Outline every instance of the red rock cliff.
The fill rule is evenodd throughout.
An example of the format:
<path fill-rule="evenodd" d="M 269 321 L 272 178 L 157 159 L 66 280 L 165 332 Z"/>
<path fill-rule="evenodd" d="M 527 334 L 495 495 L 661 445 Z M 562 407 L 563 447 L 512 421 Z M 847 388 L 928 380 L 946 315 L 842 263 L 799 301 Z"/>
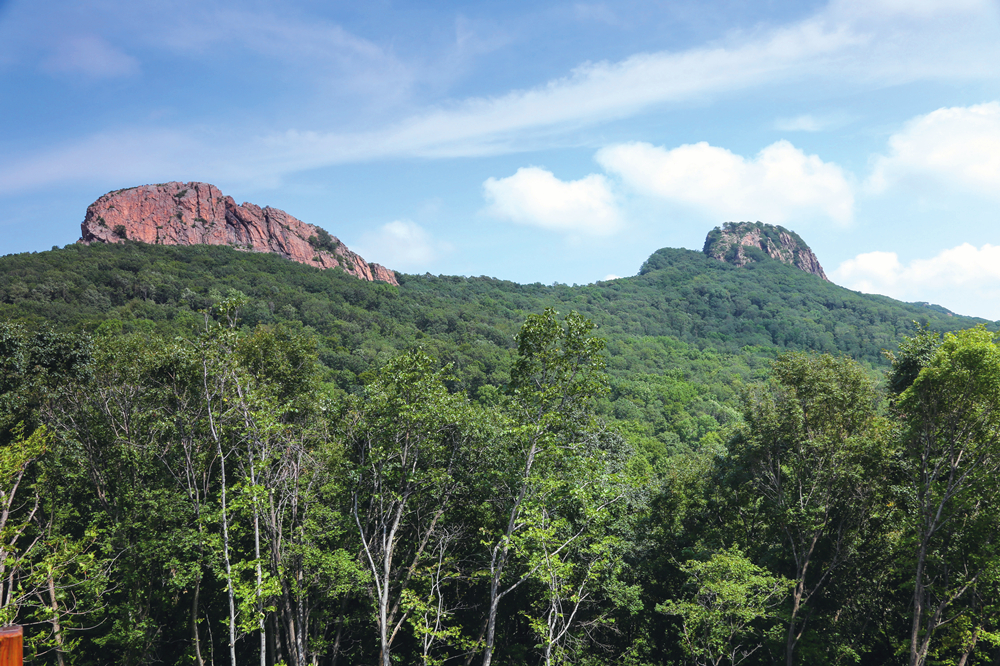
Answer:
<path fill-rule="evenodd" d="M 196 244 L 229 245 L 239 250 L 274 253 L 294 261 L 322 268 L 338 267 L 360 279 L 398 284 L 393 271 L 377 264 L 370 264 L 321 228 L 301 221 L 280 210 L 247 203 L 238 206 L 232 198 L 224 195 L 213 185 L 195 182 L 187 183 L 172 182 L 125 189 L 108 193 L 89 206 L 83 223 L 81 242 L 119 243 L 127 239 L 152 244 L 191 245 Z"/>
<path fill-rule="evenodd" d="M 758 222 L 725 222 L 721 228 L 717 227 L 708 234 L 703 250 L 705 254 L 721 261 L 741 267 L 756 260 L 755 255 L 758 251 L 770 258 L 790 265 L 829 281 L 821 265 L 813 252 L 797 234 L 782 227 Z"/>

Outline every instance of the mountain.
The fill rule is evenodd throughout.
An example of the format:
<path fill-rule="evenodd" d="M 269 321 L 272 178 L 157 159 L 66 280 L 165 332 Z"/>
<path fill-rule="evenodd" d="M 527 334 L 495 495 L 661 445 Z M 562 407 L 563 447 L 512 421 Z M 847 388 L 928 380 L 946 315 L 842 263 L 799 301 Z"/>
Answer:
<path fill-rule="evenodd" d="M 398 285 L 360 280 L 344 272 L 288 261 L 273 253 L 240 251 L 228 245 L 187 245 L 149 244 L 120 239 L 110 243 L 71 244 L 62 249 L 0 257 L 0 319 L 71 332 L 87 332 L 102 336 L 128 332 L 171 339 L 196 336 L 205 326 L 205 314 L 221 299 L 236 292 L 247 297 L 239 312 L 242 325 L 304 330 L 313 335 L 326 382 L 340 391 L 358 392 L 369 373 L 403 350 L 419 347 L 452 368 L 455 378 L 450 387 L 475 396 L 509 382 L 515 336 L 527 315 L 552 307 L 561 312 L 578 311 L 597 325 L 596 334 L 606 339 L 611 391 L 599 409 L 607 417 L 636 423 L 646 445 L 662 452 L 695 445 L 733 418 L 740 383 L 762 378 L 777 355 L 786 350 L 812 350 L 856 358 L 877 375 L 888 365 L 882 350 L 891 350 L 919 324 L 933 331 L 952 331 L 990 323 L 884 297 L 853 292 L 780 261 L 767 259 L 736 266 L 695 251 L 666 248 L 653 252 L 636 276 L 581 286 L 522 284 L 492 278 L 396 274 Z"/>
<path fill-rule="evenodd" d="M 337 267 L 362 280 L 398 284 L 394 272 L 378 264 L 370 264 L 320 227 L 304 223 L 283 211 L 269 207 L 262 208 L 250 203 L 236 204 L 232 197 L 225 196 L 213 184 L 171 182 L 123 189 L 107 193 L 89 206 L 82 224 L 82 243 L 119 243 L 130 240 L 151 244 L 180 245 L 228 245 L 239 250 L 273 253 L 290 260 L 324 269 Z"/>
<path fill-rule="evenodd" d="M 703 251 L 708 256 L 733 265 L 742 267 L 750 263 L 768 258 L 777 260 L 819 277 L 828 280 L 817 258 L 808 246 L 797 234 L 782 227 L 758 222 L 728 222 L 712 230 L 707 236 Z"/>
<path fill-rule="evenodd" d="M 740 244 L 732 264 L 703 252 L 666 248 L 653 252 L 635 276 L 581 286 L 521 284 L 483 277 L 396 274 L 397 284 L 368 280 L 225 242 L 203 244 L 218 216 L 166 201 L 167 211 L 180 221 L 198 213 L 201 226 L 159 224 L 152 214 L 130 228 L 96 210 L 113 236 L 42 252 L 0 256 L 0 471 L 15 480 L 8 492 L 7 587 L 23 593 L 4 609 L 51 664 L 64 648 L 76 664 L 186 663 L 230 651 L 234 662 L 370 664 L 379 658 L 373 577 L 378 574 L 397 600 L 447 617 L 440 662 L 470 657 L 490 604 L 496 549 L 520 520 L 508 574 L 527 583 L 505 599 L 497 626 L 497 664 L 529 663 L 546 627 L 534 620 L 572 592 L 596 645 L 573 644 L 578 663 L 680 664 L 687 616 L 670 618 L 707 570 L 718 581 L 744 571 L 763 583 L 773 618 L 752 610 L 760 658 L 746 666 L 769 664 L 782 647 L 762 634 L 790 618 L 792 575 L 806 580 L 787 534 L 803 510 L 822 517 L 829 507 L 862 517 L 806 536 L 816 546 L 816 579 L 830 574 L 830 554 L 847 553 L 809 612 L 814 619 L 801 642 L 799 663 L 829 663 L 845 653 L 861 666 L 901 663 L 898 648 L 910 631 L 908 591 L 920 514 L 922 425 L 968 417 L 969 371 L 950 360 L 971 353 L 978 369 L 990 338 L 975 330 L 954 338 L 983 339 L 984 347 L 942 347 L 942 373 L 922 376 L 917 389 L 939 382 L 964 394 L 926 401 L 940 411 L 881 410 L 888 392 L 874 389 L 890 351 L 919 324 L 938 332 L 987 323 L 931 307 L 848 291 L 794 265 L 804 251 L 780 239 L 779 258 Z M 997 531 L 993 512 L 944 534 L 933 567 L 997 564 L 987 535 Z M 519 360 L 514 338 L 529 313 L 578 311 L 593 322 L 607 349 L 581 341 L 578 323 L 556 336 L 562 316 L 533 318 Z M 992 578 L 952 606 L 970 619 L 960 632 L 991 629 Z M 380 505 L 395 513 L 396 556 L 378 572 L 365 541 L 394 519 Z M 420 663 L 425 626 L 399 621 L 396 663 Z M 792 491 L 808 482 L 821 500 L 789 514 L 775 498 L 777 473 Z M 995 506 L 995 485 L 985 467 L 966 492 L 967 505 Z M 235 589 L 243 606 L 261 621 L 255 631 L 235 634 Z M 921 337 L 906 354 L 912 369 L 932 341 Z M 970 396 L 989 407 L 991 375 L 982 374 L 983 397 Z M 833 358 L 780 354 L 788 349 L 830 352 Z M 217 200 L 236 235 L 241 217 Z M 534 564 L 560 555 L 542 580 Z M 193 243 L 164 240 L 200 229 Z M 746 600 L 738 595 L 725 603 L 742 613 Z M 994 647 L 976 663 L 1000 662 Z M 153 233 L 153 243 L 133 240 L 140 230 Z M 958 634 L 952 651 L 969 650 Z M 187 202 L 183 186 L 169 196 Z M 279 215 L 260 211 L 268 225 Z"/>
<path fill-rule="evenodd" d="M 248 325 L 297 321 L 316 330 L 340 359 L 330 363 L 359 372 L 387 349 L 434 343 L 450 361 L 487 345 L 509 348 L 524 316 L 550 306 L 564 312 L 574 308 L 593 320 L 611 341 L 666 335 L 684 343 L 738 354 L 747 346 L 762 350 L 806 349 L 848 355 L 873 366 L 883 365 L 882 349 L 894 349 L 901 336 L 912 333 L 915 322 L 940 332 L 968 328 L 985 320 L 955 315 L 920 304 L 907 304 L 882 296 L 856 293 L 779 261 L 754 261 L 738 267 L 692 250 L 665 248 L 653 253 L 635 276 L 583 286 L 519 284 L 494 278 L 397 274 L 398 285 L 358 280 L 344 273 L 286 261 L 270 253 L 243 252 L 226 245 L 161 245 L 128 242 L 72 244 L 60 250 L 0 257 L 0 317 L 48 323 L 64 330 L 94 330 L 109 320 L 118 320 L 126 329 L 149 326 L 173 335 L 202 318 L 196 313 L 233 288 L 251 299 L 241 316 Z"/>

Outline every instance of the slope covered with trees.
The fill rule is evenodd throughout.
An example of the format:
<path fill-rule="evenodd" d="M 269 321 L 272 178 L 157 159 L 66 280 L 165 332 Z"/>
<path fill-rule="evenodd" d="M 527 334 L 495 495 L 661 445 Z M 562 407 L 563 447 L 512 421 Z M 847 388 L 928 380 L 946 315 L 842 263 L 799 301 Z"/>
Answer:
<path fill-rule="evenodd" d="M 997 657 L 998 520 L 993 479 L 1000 457 L 998 340 L 975 321 L 848 291 L 774 261 L 737 268 L 682 250 L 660 250 L 631 278 L 581 287 L 521 285 L 484 278 L 401 276 L 398 289 L 222 247 L 70 246 L 69 249 L 0 258 L 0 454 L 3 568 L 0 622 L 26 623 L 33 663 L 548 664 L 992 663 Z"/>
<path fill-rule="evenodd" d="M 849 355 L 871 368 L 885 367 L 882 349 L 891 349 L 917 322 L 935 331 L 963 329 L 981 322 L 886 298 L 855 293 L 769 259 L 739 269 L 691 251 L 664 249 L 653 254 L 635 277 L 583 286 L 520 284 L 488 278 L 400 275 L 400 287 L 359 281 L 336 270 L 322 271 L 264 254 L 247 253 L 214 246 L 129 245 L 72 245 L 57 251 L 0 257 L 0 316 L 36 325 L 43 322 L 63 331 L 155 332 L 167 336 L 189 336 L 200 329 L 203 311 L 233 289 L 249 298 L 241 313 L 242 326 L 280 323 L 315 332 L 324 379 L 351 393 L 360 389 L 364 374 L 415 344 L 454 369 L 451 386 L 475 396 L 481 387 L 508 382 L 514 336 L 527 315 L 552 307 L 564 312 L 574 309 L 593 321 L 606 341 L 612 390 L 602 409 L 605 413 L 635 421 L 666 446 L 697 441 L 725 416 L 717 403 L 732 403 L 734 381 L 757 377 L 780 350 L 810 350 Z"/>

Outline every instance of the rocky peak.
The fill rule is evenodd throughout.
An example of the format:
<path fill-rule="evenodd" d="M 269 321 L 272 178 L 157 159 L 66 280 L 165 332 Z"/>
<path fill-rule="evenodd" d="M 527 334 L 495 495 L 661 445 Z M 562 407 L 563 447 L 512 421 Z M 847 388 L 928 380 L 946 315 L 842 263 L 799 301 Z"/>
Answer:
<path fill-rule="evenodd" d="M 817 258 L 803 240 L 797 234 L 782 227 L 758 222 L 726 222 L 721 227 L 717 227 L 707 234 L 703 252 L 707 255 L 723 262 L 742 267 L 749 263 L 768 258 L 777 260 L 818 276 L 824 280 L 828 280 Z"/>
<path fill-rule="evenodd" d="M 129 188 L 108 193 L 89 206 L 82 226 L 82 242 L 118 243 L 131 240 L 152 244 L 185 245 L 203 244 L 231 246 L 239 250 L 274 253 L 294 261 L 326 269 L 338 267 L 360 279 L 398 284 L 394 272 L 377 264 L 369 264 L 322 228 L 302 222 L 281 210 L 247 203 L 240 205 L 213 185 L 196 182 L 172 182 Z"/>

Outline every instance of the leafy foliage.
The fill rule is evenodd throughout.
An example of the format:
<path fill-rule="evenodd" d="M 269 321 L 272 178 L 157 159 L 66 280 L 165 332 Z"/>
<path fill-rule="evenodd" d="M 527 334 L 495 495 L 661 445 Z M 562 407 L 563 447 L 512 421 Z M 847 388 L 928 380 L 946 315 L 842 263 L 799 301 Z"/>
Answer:
<path fill-rule="evenodd" d="M 32 663 L 373 663 L 596 664 L 767 663 L 899 664 L 915 653 L 919 663 L 994 663 L 998 657 L 996 462 L 998 346 L 988 325 L 927 307 L 856 294 L 771 260 L 739 269 L 681 249 L 655 252 L 635 277 L 583 286 L 522 285 L 486 278 L 402 275 L 399 288 L 224 247 L 148 246 L 127 242 L 0 257 L 0 473 L 2 477 L 4 620 L 27 624 Z"/>
<path fill-rule="evenodd" d="M 312 247 L 318 250 L 323 250 L 332 253 L 339 247 L 340 243 L 335 239 L 324 229 L 316 227 L 316 234 L 309 237 L 308 242 Z"/>
<path fill-rule="evenodd" d="M 736 666 L 750 658 L 778 628 L 777 608 L 793 583 L 770 574 L 765 570 L 753 564 L 736 548 L 712 554 L 708 561 L 691 560 L 680 566 L 681 571 L 688 575 L 692 592 L 689 600 L 671 600 L 656 607 L 661 612 L 683 618 L 682 641 L 686 651 L 696 664 L 718 666 L 725 663 Z"/>

